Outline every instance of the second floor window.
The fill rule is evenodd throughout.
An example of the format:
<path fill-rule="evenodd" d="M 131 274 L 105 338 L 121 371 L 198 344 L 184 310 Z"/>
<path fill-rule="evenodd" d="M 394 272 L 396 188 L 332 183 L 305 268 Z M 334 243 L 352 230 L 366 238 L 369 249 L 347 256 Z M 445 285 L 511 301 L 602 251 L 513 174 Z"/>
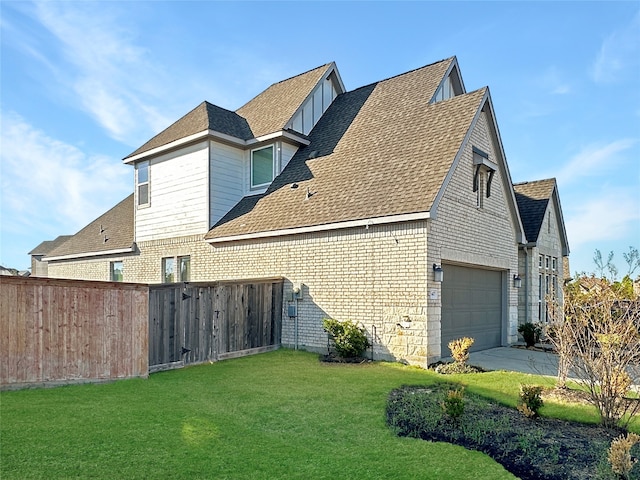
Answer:
<path fill-rule="evenodd" d="M 274 178 L 274 146 L 269 146 L 264 148 L 251 151 L 251 164 L 250 168 L 251 184 L 251 189 L 267 186 Z"/>
<path fill-rule="evenodd" d="M 137 164 L 136 178 L 137 200 L 137 206 L 149 205 L 149 161 L 144 161 Z"/>

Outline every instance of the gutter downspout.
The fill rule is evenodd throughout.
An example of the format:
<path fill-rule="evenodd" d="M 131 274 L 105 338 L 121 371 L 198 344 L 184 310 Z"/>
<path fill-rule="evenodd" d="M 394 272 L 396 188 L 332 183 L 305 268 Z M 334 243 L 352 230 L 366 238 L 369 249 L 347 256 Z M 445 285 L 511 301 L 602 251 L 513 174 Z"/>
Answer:
<path fill-rule="evenodd" d="M 295 328 L 294 326 L 295 332 L 295 337 L 294 342 L 295 346 L 295 350 L 298 350 L 298 298 L 295 298 L 295 315 L 296 313 L 295 320 Z"/>
<path fill-rule="evenodd" d="M 525 323 L 529 323 L 529 288 L 528 290 L 529 284 L 529 254 L 526 245 L 523 249 L 525 257 L 525 279 L 524 283 L 525 287 Z"/>

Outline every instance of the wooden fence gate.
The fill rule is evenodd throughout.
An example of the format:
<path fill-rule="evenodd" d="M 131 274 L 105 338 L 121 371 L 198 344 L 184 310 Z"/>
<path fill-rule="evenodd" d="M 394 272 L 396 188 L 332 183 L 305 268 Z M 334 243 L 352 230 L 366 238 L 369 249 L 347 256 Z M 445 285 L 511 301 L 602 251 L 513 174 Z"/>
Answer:
<path fill-rule="evenodd" d="M 283 278 L 237 282 L 187 283 L 150 286 L 149 291 L 149 371 L 155 371 L 177 365 L 199 363 L 224 359 L 278 348 L 281 339 Z"/>

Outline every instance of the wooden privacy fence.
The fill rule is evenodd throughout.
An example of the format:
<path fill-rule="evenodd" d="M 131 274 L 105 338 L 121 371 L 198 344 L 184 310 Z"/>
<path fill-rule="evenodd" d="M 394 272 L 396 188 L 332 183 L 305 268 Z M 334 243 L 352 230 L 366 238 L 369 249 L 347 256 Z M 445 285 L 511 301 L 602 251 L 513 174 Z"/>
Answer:
<path fill-rule="evenodd" d="M 47 384 L 57 384 L 148 376 L 148 289 L 146 285 L 39 278 L 5 277 L 0 277 L 0 388 Z"/>
<path fill-rule="evenodd" d="M 283 278 L 227 282 L 175 284 L 151 286 L 149 290 L 149 327 L 150 331 L 149 362 L 151 371 L 178 365 L 213 361 L 277 348 L 281 340 Z"/>

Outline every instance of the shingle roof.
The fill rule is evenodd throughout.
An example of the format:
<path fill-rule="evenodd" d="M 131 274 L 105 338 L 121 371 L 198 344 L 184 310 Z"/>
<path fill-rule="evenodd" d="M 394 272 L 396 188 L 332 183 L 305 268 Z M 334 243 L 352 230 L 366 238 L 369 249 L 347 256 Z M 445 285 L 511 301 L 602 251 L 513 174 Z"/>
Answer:
<path fill-rule="evenodd" d="M 212 130 L 245 140 L 254 138 L 246 120 L 237 114 L 205 101 L 137 149 L 125 158 L 126 159 L 155 148 L 163 146 L 177 140 L 208 130 Z"/>
<path fill-rule="evenodd" d="M 246 140 L 282 130 L 322 77 L 333 64 L 327 64 L 272 85 L 253 99 L 234 112 L 222 108 L 205 101 L 174 123 L 127 156 L 124 160 L 200 132 L 211 130 L 226 134 L 242 140 Z"/>
<path fill-rule="evenodd" d="M 45 256 L 44 260 L 51 258 L 69 255 L 80 255 L 88 253 L 100 253 L 133 247 L 134 239 L 134 195 L 132 194 L 99 217 Z"/>
<path fill-rule="evenodd" d="M 299 150 L 263 196 L 245 198 L 211 229 L 205 238 L 209 239 L 394 215 L 429 211 L 438 193 L 486 93 L 484 89 L 433 104 L 428 103 L 453 59 L 449 59 L 340 95 L 333 103 L 310 134 L 311 145 Z M 312 195 L 306 200 L 307 188 Z M 295 183 L 299 188 L 290 188 Z"/>
<path fill-rule="evenodd" d="M 55 240 L 44 241 L 41 243 L 28 253 L 30 255 L 45 255 L 57 248 L 65 241 L 72 237 L 72 235 L 59 235 Z"/>
<path fill-rule="evenodd" d="M 515 195 L 524 229 L 527 240 L 534 243 L 537 241 L 547 208 L 549 202 L 556 187 L 556 180 L 553 178 L 542 180 L 518 183 L 514 184 Z"/>
<path fill-rule="evenodd" d="M 312 91 L 322 77 L 333 64 L 329 63 L 291 78 L 275 83 L 237 110 L 236 113 L 247 120 L 254 137 L 257 137 L 282 130 Z"/>

